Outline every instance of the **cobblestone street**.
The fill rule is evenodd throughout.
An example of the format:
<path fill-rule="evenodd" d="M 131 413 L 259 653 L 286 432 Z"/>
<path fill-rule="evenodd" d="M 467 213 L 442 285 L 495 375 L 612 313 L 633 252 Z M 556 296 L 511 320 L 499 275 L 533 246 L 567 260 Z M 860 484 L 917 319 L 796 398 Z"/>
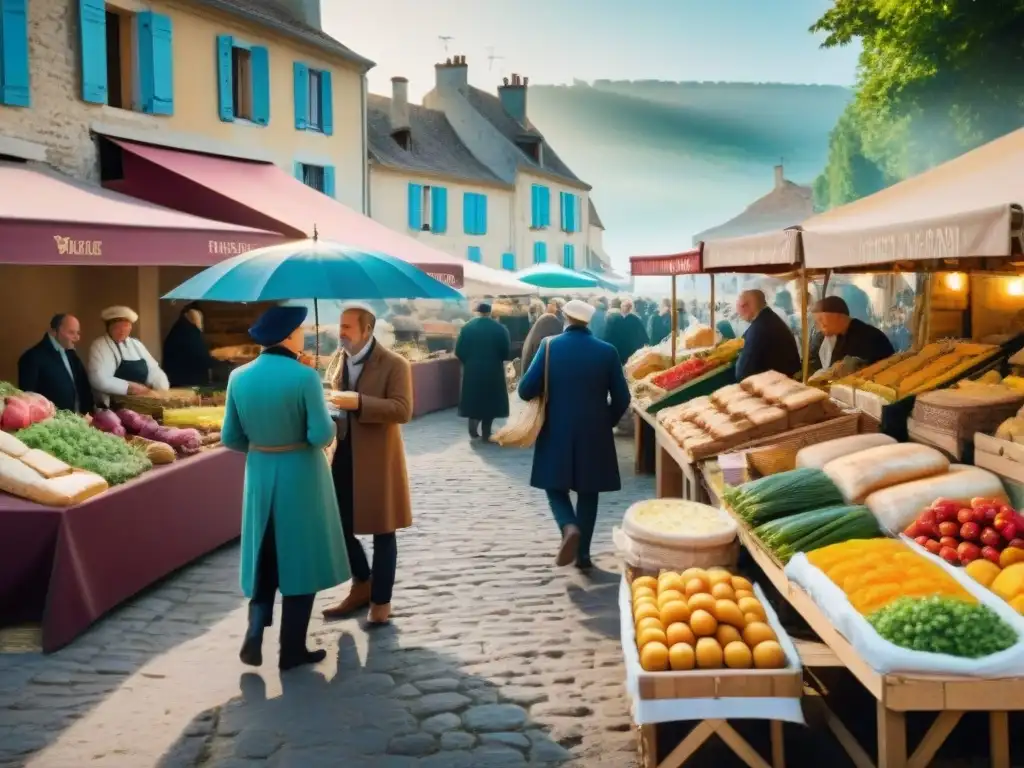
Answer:
<path fill-rule="evenodd" d="M 415 510 L 415 527 L 402 533 L 393 627 L 367 632 L 359 619 L 323 625 L 318 609 L 338 598 L 343 589 L 320 595 L 311 630 L 314 644 L 328 649 L 327 661 L 313 669 L 280 674 L 276 668 L 276 630 L 268 633 L 264 667 L 255 673 L 236 660 L 246 615 L 237 584 L 237 547 L 231 546 L 180 572 L 112 614 L 64 650 L 52 655 L 0 655 L 0 766 L 128 768 L 202 766 L 242 767 L 449 768 L 563 764 L 576 757 L 582 766 L 634 766 L 635 741 L 627 712 L 615 603 L 617 584 L 610 534 L 630 502 L 652 494 L 652 481 L 632 474 L 632 440 L 618 439 L 624 491 L 603 497 L 594 549 L 599 568 L 590 577 L 552 567 L 557 538 L 543 495 L 527 486 L 532 452 L 469 443 L 463 420 L 450 411 L 419 419 L 405 430 Z"/>

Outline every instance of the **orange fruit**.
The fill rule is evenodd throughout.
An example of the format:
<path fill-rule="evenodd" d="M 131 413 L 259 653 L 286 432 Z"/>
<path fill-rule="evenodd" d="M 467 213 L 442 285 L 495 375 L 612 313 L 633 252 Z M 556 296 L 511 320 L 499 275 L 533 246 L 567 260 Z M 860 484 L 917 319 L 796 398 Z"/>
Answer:
<path fill-rule="evenodd" d="M 654 603 L 643 603 L 635 608 L 634 615 L 634 619 L 637 623 L 642 619 L 650 617 L 660 619 L 660 613 L 657 607 Z"/>
<path fill-rule="evenodd" d="M 646 645 L 651 642 L 659 642 L 666 645 L 667 640 L 665 630 L 655 627 L 648 627 L 637 634 L 637 646 L 642 649 Z"/>
<path fill-rule="evenodd" d="M 677 600 L 684 601 L 685 599 L 683 594 L 676 590 L 667 590 L 660 593 L 657 597 L 657 604 L 660 610 L 667 603 Z"/>
<path fill-rule="evenodd" d="M 652 627 L 659 629 L 664 629 L 664 628 L 659 618 L 648 617 L 638 621 L 636 625 L 636 632 L 638 636 L 645 629 Z"/>
<path fill-rule="evenodd" d="M 674 623 L 681 622 L 687 622 L 691 617 L 691 613 L 686 603 L 680 600 L 670 602 L 663 606 L 660 612 L 659 617 L 664 626 L 668 626 Z"/>
<path fill-rule="evenodd" d="M 698 667 L 702 669 L 712 669 L 721 668 L 723 663 L 723 649 L 713 637 L 703 637 L 698 640 L 695 650 L 695 654 Z"/>
<path fill-rule="evenodd" d="M 719 600 L 724 600 L 735 601 L 735 594 L 733 589 L 730 584 L 724 582 L 720 582 L 711 586 L 711 595 Z"/>
<path fill-rule="evenodd" d="M 690 645 L 685 643 L 679 643 L 669 647 L 669 660 L 670 666 L 673 671 L 682 671 L 695 669 L 696 661 L 696 656 L 694 648 Z"/>
<path fill-rule="evenodd" d="M 713 636 L 717 630 L 718 624 L 714 617 L 706 611 L 698 609 L 691 614 L 689 622 L 690 627 L 694 634 L 699 637 Z"/>
<path fill-rule="evenodd" d="M 688 598 L 696 594 L 705 593 L 709 592 L 709 587 L 707 581 L 701 578 L 694 578 L 685 583 L 685 593 Z"/>
<path fill-rule="evenodd" d="M 697 610 L 704 610 L 710 613 L 714 613 L 716 602 L 714 597 L 707 593 L 699 593 L 690 597 L 687 602 L 691 612 Z"/>
<path fill-rule="evenodd" d="M 751 592 L 753 595 L 753 585 L 749 580 L 741 576 L 733 576 L 731 580 L 731 584 L 734 590 L 743 590 Z"/>
<path fill-rule="evenodd" d="M 723 652 L 724 662 L 727 668 L 740 669 L 750 668 L 753 664 L 753 655 L 749 647 L 743 641 L 733 641 L 724 647 Z"/>
<path fill-rule="evenodd" d="M 745 643 L 751 648 L 755 648 L 763 642 L 773 642 L 778 639 L 770 626 L 762 622 L 752 622 L 743 629 L 742 636 Z"/>
<path fill-rule="evenodd" d="M 740 630 L 733 626 L 719 623 L 715 636 L 720 645 L 724 648 L 732 642 L 742 641 Z"/>
<path fill-rule="evenodd" d="M 640 652 L 640 663 L 643 670 L 651 672 L 664 671 L 668 668 L 669 660 L 669 650 L 664 644 L 657 642 L 651 642 L 644 646 Z"/>
<path fill-rule="evenodd" d="M 666 630 L 667 644 L 670 649 L 676 645 L 683 643 L 694 646 L 696 642 L 696 638 L 693 632 L 687 624 L 682 622 L 676 622 L 668 626 Z"/>
<path fill-rule="evenodd" d="M 780 669 L 786 667 L 786 661 L 785 654 L 779 643 L 772 641 L 766 641 L 761 643 L 753 649 L 753 660 L 755 668 L 762 669 Z"/>

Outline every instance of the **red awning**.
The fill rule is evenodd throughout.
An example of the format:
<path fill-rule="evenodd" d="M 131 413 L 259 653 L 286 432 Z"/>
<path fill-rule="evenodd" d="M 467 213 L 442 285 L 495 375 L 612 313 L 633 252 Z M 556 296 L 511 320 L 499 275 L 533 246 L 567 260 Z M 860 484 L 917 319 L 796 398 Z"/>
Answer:
<path fill-rule="evenodd" d="M 414 265 L 446 284 L 458 288 L 463 286 L 463 268 L 460 260 L 385 226 L 302 183 L 273 164 L 233 159 L 169 149 L 110 139 L 124 150 L 122 157 L 123 178 L 106 186 L 149 201 L 198 215 L 209 215 L 238 224 L 273 230 L 292 237 L 303 238 L 311 236 L 315 226 L 321 237 L 355 247 L 382 252 Z"/>
<path fill-rule="evenodd" d="M 229 256 L 282 241 L 280 234 L 197 217 L 141 201 L 66 177 L 49 168 L 21 163 L 0 162 L 0 264 L 139 266 L 210 266 Z"/>
<path fill-rule="evenodd" d="M 698 248 L 680 253 L 664 255 L 644 256 L 636 256 L 630 257 L 630 271 L 632 276 L 668 276 L 698 274 L 702 272 L 702 248 Z"/>

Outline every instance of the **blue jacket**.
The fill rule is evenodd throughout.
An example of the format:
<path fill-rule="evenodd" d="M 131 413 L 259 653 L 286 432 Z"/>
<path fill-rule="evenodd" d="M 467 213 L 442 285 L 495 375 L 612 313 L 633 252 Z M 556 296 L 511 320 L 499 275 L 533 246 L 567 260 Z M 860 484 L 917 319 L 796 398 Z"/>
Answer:
<path fill-rule="evenodd" d="M 735 377 L 738 382 L 750 376 L 772 370 L 791 377 L 801 370 L 801 360 L 795 337 L 784 320 L 771 309 L 765 307 L 751 323 L 744 335 L 744 346 L 736 362 Z"/>
<path fill-rule="evenodd" d="M 629 406 L 630 393 L 614 346 L 595 338 L 587 328 L 570 326 L 563 334 L 546 339 L 520 382 L 518 393 L 523 400 L 531 400 L 541 395 L 544 387 L 545 346 L 550 345 L 546 418 L 535 445 L 531 486 L 545 490 L 569 490 L 594 493 L 620 490 L 621 486 L 613 430 Z"/>

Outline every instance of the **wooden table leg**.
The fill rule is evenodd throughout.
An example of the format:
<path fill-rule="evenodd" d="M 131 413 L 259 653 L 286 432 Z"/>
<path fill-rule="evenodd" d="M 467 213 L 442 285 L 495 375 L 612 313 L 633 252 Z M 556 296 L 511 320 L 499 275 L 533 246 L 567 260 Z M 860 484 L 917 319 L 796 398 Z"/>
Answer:
<path fill-rule="evenodd" d="M 785 768 L 785 757 L 784 724 L 782 721 L 772 720 L 770 723 L 770 730 L 772 761 L 772 768 Z"/>
<path fill-rule="evenodd" d="M 994 711 L 989 713 L 990 749 L 990 759 L 992 768 L 1011 768 L 1008 724 L 1008 713 L 1004 711 Z"/>
<path fill-rule="evenodd" d="M 703 721 L 696 725 L 693 729 L 659 765 L 658 768 L 680 768 L 715 732 L 715 724 L 720 721 Z"/>
<path fill-rule="evenodd" d="M 655 483 L 657 498 L 684 498 L 684 479 L 683 472 L 669 453 L 659 444 L 656 448 L 656 478 Z"/>
<path fill-rule="evenodd" d="M 888 709 L 882 701 L 876 703 L 877 715 L 878 745 L 878 768 L 907 768 L 907 758 L 906 722 L 904 713 Z"/>
<path fill-rule="evenodd" d="M 643 447 L 643 421 L 638 413 L 634 410 L 633 414 L 634 434 L 634 452 L 635 456 L 634 467 L 634 472 L 638 475 L 643 474 Z"/>
<path fill-rule="evenodd" d="M 956 711 L 940 711 L 935 720 L 907 762 L 908 768 L 927 768 L 939 750 L 961 719 L 964 713 Z"/>

